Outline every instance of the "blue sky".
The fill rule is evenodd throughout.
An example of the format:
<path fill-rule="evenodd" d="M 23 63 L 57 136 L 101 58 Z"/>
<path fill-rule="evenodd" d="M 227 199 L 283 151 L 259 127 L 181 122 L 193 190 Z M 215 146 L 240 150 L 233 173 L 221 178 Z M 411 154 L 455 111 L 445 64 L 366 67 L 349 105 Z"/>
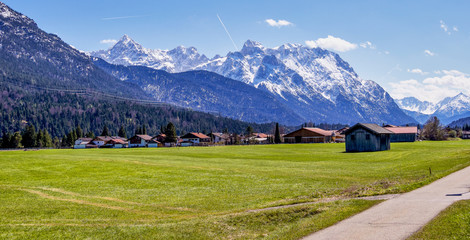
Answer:
<path fill-rule="evenodd" d="M 171 49 L 179 45 L 193 46 L 209 57 L 219 54 L 224 55 L 229 51 L 236 51 L 217 17 L 218 13 L 239 49 L 248 38 L 257 41 L 268 47 L 274 47 L 286 43 L 295 43 L 324 47 L 339 53 L 341 57 L 350 63 L 360 77 L 376 81 L 394 97 L 415 96 L 423 100 L 435 101 L 462 92 L 470 95 L 470 24 L 470 1 L 297 1 L 293 0 L 287 1 L 206 1 L 94 0 L 69 1 L 57 0 L 2 0 L 14 9 L 34 19 L 42 29 L 60 36 L 63 40 L 79 49 L 88 51 L 108 48 L 111 41 L 102 40 L 116 40 L 126 34 L 147 48 Z"/>

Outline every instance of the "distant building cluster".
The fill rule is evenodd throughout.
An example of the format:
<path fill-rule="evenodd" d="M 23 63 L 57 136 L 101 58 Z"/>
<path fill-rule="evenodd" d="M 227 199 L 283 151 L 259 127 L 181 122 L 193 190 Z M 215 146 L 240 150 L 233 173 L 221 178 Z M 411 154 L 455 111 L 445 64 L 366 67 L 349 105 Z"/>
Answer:
<path fill-rule="evenodd" d="M 253 133 L 248 135 L 242 136 L 236 134 L 220 133 L 211 133 L 207 135 L 202 133 L 191 132 L 179 137 L 178 137 L 176 142 L 167 142 L 167 137 L 164 133 L 153 137 L 145 134 L 138 134 L 128 139 L 117 136 L 98 136 L 94 138 L 78 138 L 73 145 L 74 149 L 95 148 L 127 148 L 146 147 L 151 148 L 181 146 L 179 147 L 198 146 L 221 145 L 250 144 L 265 144 L 272 143 L 272 135 L 261 133 Z"/>
<path fill-rule="evenodd" d="M 359 123 L 350 128 L 346 127 L 338 130 L 326 130 L 319 128 L 307 127 L 303 127 L 290 133 L 281 135 L 282 142 L 287 144 L 304 143 L 331 143 L 346 142 L 346 152 L 378 151 L 389 150 L 391 142 L 413 142 L 417 140 L 418 134 L 418 129 L 416 126 L 412 127 L 402 127 L 391 125 L 380 126 L 375 124 L 367 124 Z M 274 143 L 274 136 L 263 133 L 252 133 L 244 135 L 231 134 L 227 133 L 211 133 L 207 135 L 202 133 L 191 132 L 177 138 L 176 142 L 168 142 L 166 134 L 160 134 L 154 137 L 144 134 L 137 134 L 128 139 L 116 136 L 98 136 L 94 138 L 80 138 L 75 141 L 74 146 L 75 149 L 93 148 L 129 148 L 146 147 L 150 148 L 180 146 L 181 147 L 198 146 L 221 145 L 250 144 L 267 144 Z"/>

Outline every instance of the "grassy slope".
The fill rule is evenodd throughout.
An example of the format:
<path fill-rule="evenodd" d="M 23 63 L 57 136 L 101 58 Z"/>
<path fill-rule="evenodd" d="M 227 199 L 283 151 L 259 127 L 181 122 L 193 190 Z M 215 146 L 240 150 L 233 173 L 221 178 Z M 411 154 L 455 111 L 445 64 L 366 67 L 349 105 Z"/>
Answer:
<path fill-rule="evenodd" d="M 242 213 L 246 210 L 314 200 L 326 197 L 367 195 L 408 191 L 469 165 L 470 141 L 454 142 L 429 142 L 392 144 L 392 151 L 369 153 L 344 153 L 344 144 L 323 144 L 213 147 L 209 148 L 50 150 L 31 152 L 0 152 L 0 238 L 64 238 L 71 237 L 84 238 L 88 236 L 96 238 L 255 238 L 266 236 L 270 238 L 296 238 L 330 225 L 375 203 L 356 200 L 317 204 L 259 213 Z M 433 174 L 429 175 L 429 166 Z"/>
<path fill-rule="evenodd" d="M 422 229 L 418 232 L 409 238 L 410 240 L 427 239 L 470 239 L 470 200 L 464 200 L 455 203 L 441 213 L 427 225 Z"/>

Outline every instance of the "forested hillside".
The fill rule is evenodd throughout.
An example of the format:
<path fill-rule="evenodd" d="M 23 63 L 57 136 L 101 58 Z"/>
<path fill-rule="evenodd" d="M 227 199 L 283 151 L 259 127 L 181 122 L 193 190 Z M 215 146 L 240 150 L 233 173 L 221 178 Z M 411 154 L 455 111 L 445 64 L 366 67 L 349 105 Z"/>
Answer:
<path fill-rule="evenodd" d="M 106 124 L 113 135 L 117 133 L 119 127 L 124 126 L 128 134 L 133 134 L 138 127 L 146 124 L 149 135 L 159 133 L 160 127 L 171 121 L 176 125 L 178 134 L 193 131 L 205 132 L 229 130 L 231 132 L 243 133 L 250 124 L 257 131 L 270 132 L 274 129 L 274 124 L 252 124 L 227 118 L 168 105 L 162 105 L 150 103 L 137 102 L 110 97 L 96 92 L 88 93 L 84 92 L 72 93 L 67 92 L 36 89 L 30 86 L 18 86 L 9 84 L 5 81 L 1 81 L 0 88 L 0 132 L 13 132 L 23 130 L 28 124 L 32 124 L 38 129 L 47 129 L 53 137 L 61 137 L 77 126 L 81 127 L 84 132 L 92 131 L 98 135 Z"/>

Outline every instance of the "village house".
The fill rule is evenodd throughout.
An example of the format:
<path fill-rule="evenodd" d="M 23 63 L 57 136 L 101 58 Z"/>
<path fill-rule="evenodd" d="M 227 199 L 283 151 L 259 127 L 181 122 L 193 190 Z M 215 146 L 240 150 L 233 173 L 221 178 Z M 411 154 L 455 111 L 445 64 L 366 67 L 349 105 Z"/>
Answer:
<path fill-rule="evenodd" d="M 211 142 L 211 138 L 208 136 L 202 133 L 198 133 L 190 132 L 192 133 L 188 133 L 181 137 L 183 143 L 184 142 L 191 142 L 193 146 L 206 145 L 207 145 Z"/>
<path fill-rule="evenodd" d="M 345 142 L 345 134 L 344 134 L 347 129 L 349 129 L 349 127 L 344 127 L 344 128 L 337 130 L 332 131 L 335 133 L 332 136 L 333 140 L 332 138 L 333 142 L 335 142 L 340 143 Z"/>
<path fill-rule="evenodd" d="M 95 147 L 91 145 L 94 145 L 98 147 L 104 146 L 106 143 L 107 142 L 113 139 L 119 139 L 125 141 L 127 141 L 127 139 L 117 136 L 97 136 L 89 143 L 89 147 L 87 144 L 87 148 L 90 147 Z"/>
<path fill-rule="evenodd" d="M 465 139 L 470 139 L 470 131 L 462 131 L 462 137 L 460 138 Z"/>
<path fill-rule="evenodd" d="M 386 129 L 375 124 L 368 124 L 358 123 L 349 129 L 345 131 L 346 139 L 346 152 L 363 152 L 382 151 L 390 149 L 390 140 L 392 132 Z"/>
<path fill-rule="evenodd" d="M 129 139 L 129 147 L 147 147 L 149 142 L 151 142 L 153 138 L 151 136 L 147 135 L 139 135 L 139 134 L 134 136 Z M 150 146 L 154 146 L 153 144 Z"/>
<path fill-rule="evenodd" d="M 109 140 L 101 147 L 106 148 L 123 148 L 128 147 L 128 142 L 118 138 L 113 139 Z"/>
<path fill-rule="evenodd" d="M 325 143 L 332 142 L 335 134 L 335 132 L 333 131 L 324 130 L 319 128 L 310 128 L 304 127 L 300 129 L 299 129 L 284 136 L 284 142 L 287 143 Z"/>
<path fill-rule="evenodd" d="M 86 147 L 92 140 L 92 138 L 81 138 L 77 139 L 74 143 L 74 144 L 73 148 L 76 149 L 82 149 L 86 148 Z"/>
<path fill-rule="evenodd" d="M 249 136 L 246 136 L 244 139 L 244 141 L 248 143 L 265 144 L 269 143 L 268 139 L 269 135 L 262 133 L 253 133 Z"/>
<path fill-rule="evenodd" d="M 416 126 L 406 127 L 401 127 L 390 125 L 386 125 L 384 128 L 392 132 L 391 138 L 390 141 L 393 142 L 412 142 L 416 141 L 418 134 L 418 129 Z"/>
<path fill-rule="evenodd" d="M 158 135 L 153 138 L 155 140 L 161 143 L 164 143 L 166 138 L 166 134 L 161 133 L 161 134 Z"/>
<path fill-rule="evenodd" d="M 147 143 L 147 147 L 150 148 L 154 148 L 161 147 L 162 145 L 162 143 L 158 141 L 154 138 L 152 139 Z"/>
<path fill-rule="evenodd" d="M 227 144 L 227 143 L 229 140 L 230 136 L 229 134 L 221 133 L 211 133 L 207 135 L 211 138 L 211 141 L 216 144 Z"/>

